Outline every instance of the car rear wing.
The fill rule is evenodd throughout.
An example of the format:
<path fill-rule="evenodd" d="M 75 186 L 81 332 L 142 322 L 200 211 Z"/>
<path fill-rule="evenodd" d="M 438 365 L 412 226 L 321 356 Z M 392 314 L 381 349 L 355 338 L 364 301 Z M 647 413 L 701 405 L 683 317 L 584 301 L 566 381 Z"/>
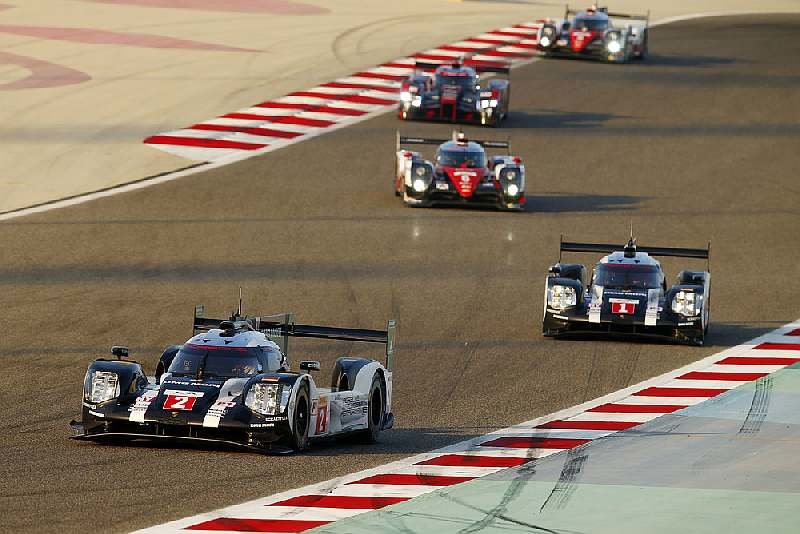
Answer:
<path fill-rule="evenodd" d="M 613 12 L 609 12 L 607 7 L 598 7 L 595 11 L 604 13 L 611 18 L 618 18 L 640 20 L 644 20 L 649 22 L 650 14 L 649 9 L 646 15 L 634 14 L 629 14 Z M 564 18 L 567 19 L 572 15 L 576 15 L 585 12 L 587 9 L 576 9 L 570 8 L 568 4 L 565 10 L 565 14 Z"/>
<path fill-rule="evenodd" d="M 503 62 L 478 60 L 467 58 L 461 63 L 465 66 L 472 67 L 478 74 L 489 73 L 503 74 L 509 77 L 511 68 L 509 64 Z M 415 70 L 435 70 L 440 67 L 452 65 L 455 62 L 442 61 L 444 62 L 432 62 L 415 60 Z"/>
<path fill-rule="evenodd" d="M 636 251 L 643 252 L 653 256 L 694 258 L 699 259 L 706 259 L 710 265 L 710 252 L 711 244 L 709 240 L 706 248 L 652 247 L 646 247 L 636 246 Z M 622 251 L 625 247 L 617 244 L 567 242 L 560 240 L 559 257 L 559 263 L 561 260 L 561 252 L 583 252 L 602 253 L 609 254 L 615 252 Z"/>
<path fill-rule="evenodd" d="M 386 369 L 392 371 L 394 355 L 394 342 L 396 334 L 396 320 L 388 320 L 386 330 L 361 329 L 299 324 L 295 323 L 294 314 L 286 313 L 264 316 L 249 317 L 239 318 L 235 316 L 229 319 L 222 319 L 204 318 L 204 306 L 196 306 L 193 325 L 195 334 L 215 328 L 220 328 L 223 322 L 234 321 L 245 321 L 252 328 L 279 342 L 282 350 L 288 356 L 289 337 L 299 337 L 377 343 L 382 343 L 386 345 Z"/>
<path fill-rule="evenodd" d="M 459 132 L 455 130 L 451 139 L 441 139 L 417 137 L 405 136 L 401 135 L 398 130 L 396 133 L 396 150 L 400 150 L 401 146 L 408 145 L 440 145 L 450 141 L 457 141 Z M 484 140 L 468 139 L 468 141 L 474 142 L 485 148 L 510 150 L 510 138 L 504 141 L 498 140 Z"/>

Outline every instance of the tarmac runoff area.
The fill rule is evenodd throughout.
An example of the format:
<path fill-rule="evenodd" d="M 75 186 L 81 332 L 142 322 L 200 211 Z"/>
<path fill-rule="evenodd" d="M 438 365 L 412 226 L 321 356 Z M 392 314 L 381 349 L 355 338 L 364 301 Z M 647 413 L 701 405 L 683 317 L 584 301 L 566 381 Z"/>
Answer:
<path fill-rule="evenodd" d="M 495 28 L 537 18 L 561 16 L 563 5 L 467 1 L 463 2 L 414 0 L 397 3 L 341 0 L 334 3 L 267 0 L 38 0 L 34 2 L 4 0 L 0 5 L 0 93 L 3 99 L 0 162 L 0 213 L 119 185 L 186 167 L 194 162 L 150 148 L 141 142 L 149 136 L 176 129 L 343 76 L 389 60 Z M 771 0 L 754 4 L 751 0 L 653 1 L 645 6 L 637 0 L 616 0 L 614 10 L 636 12 L 650 8 L 651 21 L 705 12 L 797 12 L 797 3 L 791 0 Z"/>
<path fill-rule="evenodd" d="M 773 374 L 731 390 L 712 399 L 659 418 L 645 424 L 521 466 L 418 497 L 407 502 L 336 522 L 312 531 L 317 533 L 430 532 L 492 533 L 529 532 L 613 534 L 674 532 L 711 533 L 797 533 L 800 522 L 800 465 L 796 462 L 800 433 L 800 362 Z"/>

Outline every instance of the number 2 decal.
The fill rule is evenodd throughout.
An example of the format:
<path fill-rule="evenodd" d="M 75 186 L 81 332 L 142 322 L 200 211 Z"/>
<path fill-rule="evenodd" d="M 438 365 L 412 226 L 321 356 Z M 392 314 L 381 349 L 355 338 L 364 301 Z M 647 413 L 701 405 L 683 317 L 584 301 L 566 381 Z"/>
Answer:
<path fill-rule="evenodd" d="M 166 396 L 163 407 L 166 410 L 176 410 L 191 411 L 198 397 L 203 397 L 203 393 L 199 392 L 187 392 L 171 390 L 165 392 Z"/>
<path fill-rule="evenodd" d="M 316 422 L 315 435 L 319 435 L 325 433 L 327 429 L 328 419 L 328 403 L 326 397 L 321 397 L 319 401 Z"/>

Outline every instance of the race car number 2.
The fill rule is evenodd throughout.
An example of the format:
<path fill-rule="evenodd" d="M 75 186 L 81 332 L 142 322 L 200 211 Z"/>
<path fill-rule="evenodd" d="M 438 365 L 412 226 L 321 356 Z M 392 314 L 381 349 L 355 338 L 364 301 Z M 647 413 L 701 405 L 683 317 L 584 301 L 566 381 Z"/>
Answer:
<path fill-rule="evenodd" d="M 197 399 L 203 396 L 203 392 L 176 391 L 174 390 L 169 390 L 165 392 L 166 397 L 164 402 L 163 409 L 168 410 L 180 410 L 191 411 Z"/>

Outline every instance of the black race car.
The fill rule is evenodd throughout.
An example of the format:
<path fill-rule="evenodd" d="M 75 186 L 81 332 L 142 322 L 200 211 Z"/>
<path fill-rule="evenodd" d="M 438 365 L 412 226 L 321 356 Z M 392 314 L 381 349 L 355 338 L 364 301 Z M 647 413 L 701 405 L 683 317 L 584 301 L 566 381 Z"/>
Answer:
<path fill-rule="evenodd" d="M 511 211 L 521 211 L 526 201 L 525 194 L 525 168 L 520 157 L 511 155 L 487 156 L 486 149 L 510 149 L 509 141 L 470 140 L 461 132 L 454 132 L 451 140 L 400 136 L 398 131 L 396 146 L 396 163 L 394 181 L 395 194 L 401 197 L 407 206 L 418 207 L 441 205 L 453 205 L 470 206 L 483 205 Z M 411 151 L 403 147 L 414 145 L 439 145 L 433 162 L 424 159 L 420 153 Z"/>
<path fill-rule="evenodd" d="M 608 253 L 595 266 L 590 282 L 585 265 L 561 263 L 561 253 L 558 263 L 550 267 L 546 282 L 544 300 L 543 335 L 556 336 L 564 334 L 596 332 L 659 337 L 703 346 L 709 323 L 710 275 L 709 271 L 681 271 L 678 275 L 678 283 L 668 288 L 660 263 L 652 256 L 671 256 L 708 259 L 710 247 L 704 249 L 647 247 L 638 247 L 632 237 L 624 247 L 607 244 L 561 242 L 560 252 L 577 252 Z"/>
<path fill-rule="evenodd" d="M 496 126 L 507 116 L 510 97 L 510 81 L 506 78 L 492 78 L 482 84 L 480 76 L 487 73 L 509 75 L 510 69 L 509 65 L 492 62 L 471 61 L 469 66 L 460 60 L 448 64 L 441 64 L 416 61 L 414 74 L 402 82 L 398 110 L 399 119 L 408 120 L 435 120 Z M 430 75 L 426 70 L 434 70 Z"/>
<path fill-rule="evenodd" d="M 548 21 L 540 28 L 538 38 L 538 48 L 545 57 L 560 57 L 589 58 L 618 63 L 624 63 L 631 59 L 644 59 L 648 52 L 648 37 L 649 15 L 638 15 L 618 13 L 609 13 L 607 8 L 600 8 L 593 6 L 585 10 L 574 10 L 567 7 L 563 21 Z"/>
<path fill-rule="evenodd" d="M 167 347 L 158 362 L 154 379 L 148 378 L 139 363 L 127 360 L 128 350 L 124 347 L 113 347 L 112 352 L 118 359 L 97 359 L 89 365 L 84 381 L 82 420 L 71 423 L 78 440 L 162 440 L 196 442 L 217 442 L 261 452 L 281 453 L 306 450 L 310 440 L 321 437 L 356 433 L 368 441 L 375 441 L 380 431 L 392 427 L 392 365 L 395 322 L 389 321 L 387 330 L 369 330 L 296 324 L 291 313 L 262 317 L 244 317 L 238 312 L 226 320 L 203 318 L 202 306 L 195 309 L 194 336 L 184 344 Z M 321 369 L 318 361 L 300 361 L 299 372 L 291 372 L 287 354 L 289 336 L 386 343 L 386 365 L 367 358 L 343 357 L 336 360 L 329 388 L 318 387 L 309 372 Z"/>

